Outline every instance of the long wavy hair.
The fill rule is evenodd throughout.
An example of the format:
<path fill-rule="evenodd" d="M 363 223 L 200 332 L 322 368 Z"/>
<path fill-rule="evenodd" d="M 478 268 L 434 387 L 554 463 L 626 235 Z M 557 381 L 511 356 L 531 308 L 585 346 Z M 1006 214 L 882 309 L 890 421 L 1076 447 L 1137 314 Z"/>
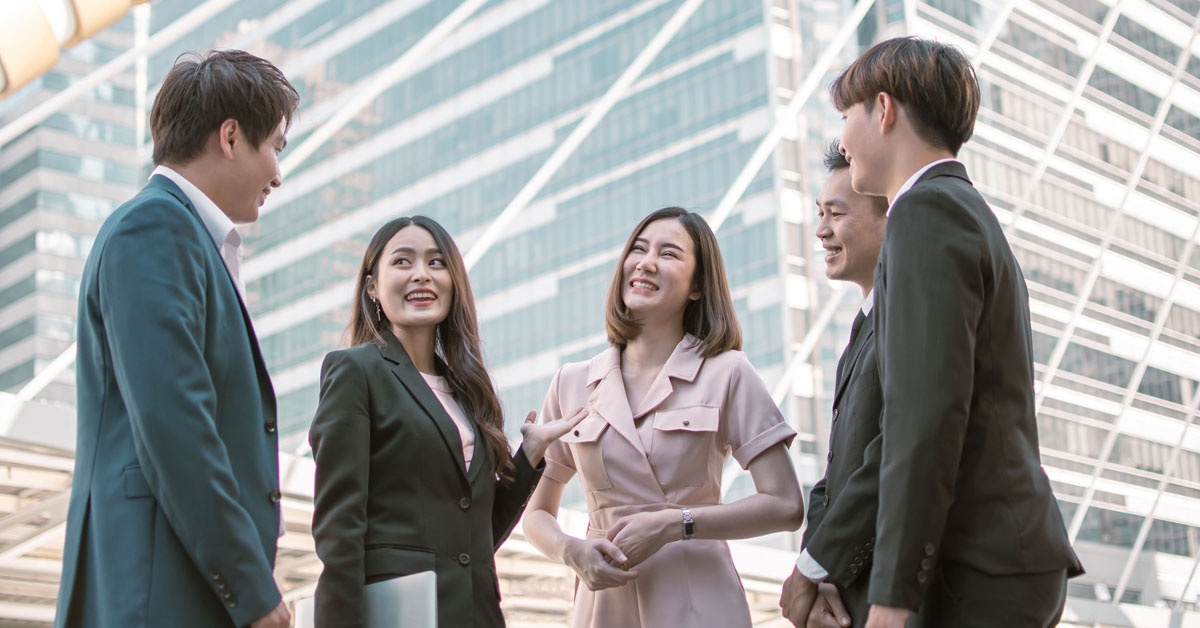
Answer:
<path fill-rule="evenodd" d="M 496 462 L 497 473 L 506 486 L 515 478 L 515 471 L 504 429 L 504 420 L 501 405 L 483 361 L 476 310 L 467 272 L 460 251 L 446 230 L 433 219 L 423 216 L 397 218 L 383 225 L 373 236 L 365 251 L 357 276 L 351 319 L 347 332 L 348 344 L 355 346 L 370 342 L 382 347 L 386 345 L 383 333 L 391 327 L 386 315 L 377 318 L 375 305 L 368 294 L 367 287 L 378 272 L 378 266 L 388 242 L 402 229 L 415 225 L 430 233 L 442 254 L 451 278 L 452 298 L 449 314 L 436 328 L 435 352 L 445 377 L 463 408 L 476 422 Z"/>

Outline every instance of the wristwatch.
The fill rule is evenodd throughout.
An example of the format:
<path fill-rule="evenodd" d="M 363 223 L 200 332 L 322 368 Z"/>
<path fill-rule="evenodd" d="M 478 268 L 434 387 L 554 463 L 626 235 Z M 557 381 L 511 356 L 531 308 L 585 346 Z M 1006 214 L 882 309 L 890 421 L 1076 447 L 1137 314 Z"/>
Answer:
<path fill-rule="evenodd" d="M 691 510 L 686 507 L 682 509 L 683 535 L 683 540 L 687 540 L 693 538 L 694 532 L 694 519 Z"/>

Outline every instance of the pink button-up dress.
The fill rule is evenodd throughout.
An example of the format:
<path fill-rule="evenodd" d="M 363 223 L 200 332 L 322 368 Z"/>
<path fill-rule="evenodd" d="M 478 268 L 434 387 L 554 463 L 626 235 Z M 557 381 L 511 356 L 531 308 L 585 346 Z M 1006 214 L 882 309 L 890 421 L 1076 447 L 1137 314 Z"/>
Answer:
<path fill-rule="evenodd" d="M 579 407 L 585 407 L 590 415 L 546 452 L 545 476 L 564 484 L 579 472 L 589 510 L 589 537 L 604 537 L 615 521 L 630 513 L 720 504 L 722 471 L 730 453 L 744 469 L 759 454 L 779 443 L 789 444 L 796 433 L 787 425 L 758 374 L 741 351 L 729 351 L 706 359 L 700 355 L 695 337 L 688 335 L 679 343 L 637 409 L 629 406 L 620 369 L 620 351 L 613 346 L 588 362 L 564 365 L 554 378 L 543 408 L 544 420 L 557 419 Z M 637 567 L 639 578 L 621 587 L 594 592 L 578 585 L 571 626 L 601 628 L 664 628 L 691 627 L 750 628 L 750 613 L 726 541 L 695 539 L 670 543 Z"/>

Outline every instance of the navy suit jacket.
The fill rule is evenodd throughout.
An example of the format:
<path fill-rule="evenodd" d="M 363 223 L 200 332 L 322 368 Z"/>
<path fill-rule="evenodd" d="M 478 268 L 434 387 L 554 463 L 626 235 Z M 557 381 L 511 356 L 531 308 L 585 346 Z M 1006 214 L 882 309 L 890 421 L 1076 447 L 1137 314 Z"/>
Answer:
<path fill-rule="evenodd" d="M 165 177 L 155 175 L 137 196 L 117 209 L 102 226 L 84 268 L 79 298 L 77 375 L 78 413 L 77 449 L 64 552 L 64 566 L 55 625 L 100 628 L 245 626 L 270 612 L 281 600 L 272 575 L 279 524 L 278 460 L 274 394 L 243 302 L 208 230 L 184 193 Z"/>

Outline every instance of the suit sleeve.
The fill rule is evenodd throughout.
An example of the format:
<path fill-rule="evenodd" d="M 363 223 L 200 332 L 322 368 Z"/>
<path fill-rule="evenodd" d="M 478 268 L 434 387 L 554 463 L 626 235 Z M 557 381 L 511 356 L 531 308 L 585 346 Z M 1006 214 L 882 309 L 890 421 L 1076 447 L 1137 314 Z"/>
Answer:
<path fill-rule="evenodd" d="M 882 435 L 877 435 L 868 445 L 861 465 L 851 474 L 829 510 L 821 509 L 821 516 L 804 534 L 804 546 L 815 560 L 830 573 L 826 580 L 846 588 L 864 574 L 872 559 L 876 535 L 876 515 L 878 508 Z M 817 497 L 814 486 L 814 502 Z"/>
<path fill-rule="evenodd" d="M 976 334 L 982 311 L 986 246 L 979 227 L 965 210 L 940 187 L 919 185 L 899 200 L 889 217 L 876 289 L 882 305 L 875 323 L 883 398 L 882 445 L 876 549 L 869 590 L 870 603 L 918 609 L 931 575 L 930 566 L 936 564 L 949 510 L 952 503 L 973 394 Z"/>
<path fill-rule="evenodd" d="M 136 455 L 149 486 L 177 538 L 236 625 L 244 626 L 272 611 L 281 600 L 258 530 L 249 513 L 238 503 L 239 485 L 215 422 L 217 395 L 205 358 L 207 320 L 205 250 L 213 242 L 200 240 L 191 216 L 182 208 L 160 200 L 127 215 L 116 227 L 103 248 L 98 274 L 101 313 L 116 380 L 128 412 Z"/>
<path fill-rule="evenodd" d="M 801 548 L 807 549 L 812 537 L 823 521 L 825 513 L 824 499 L 826 492 L 826 480 L 823 476 L 813 487 L 810 492 L 808 507 L 805 516 L 806 526 L 802 538 Z"/>
<path fill-rule="evenodd" d="M 362 626 L 364 621 L 365 551 L 364 545 L 367 528 L 367 494 L 369 482 L 370 441 L 369 394 L 365 373 L 349 356 L 341 352 L 332 352 L 326 356 L 322 366 L 319 403 L 309 435 L 316 467 L 313 524 L 316 551 L 324 566 L 316 591 L 316 627 Z"/>
<path fill-rule="evenodd" d="M 494 547 L 498 549 L 511 533 L 523 512 L 532 493 L 540 479 L 547 463 L 544 458 L 535 469 L 531 464 L 520 446 L 512 459 L 516 470 L 514 481 L 509 486 L 504 486 L 497 482 L 495 500 L 493 504 L 492 525 Z"/>

